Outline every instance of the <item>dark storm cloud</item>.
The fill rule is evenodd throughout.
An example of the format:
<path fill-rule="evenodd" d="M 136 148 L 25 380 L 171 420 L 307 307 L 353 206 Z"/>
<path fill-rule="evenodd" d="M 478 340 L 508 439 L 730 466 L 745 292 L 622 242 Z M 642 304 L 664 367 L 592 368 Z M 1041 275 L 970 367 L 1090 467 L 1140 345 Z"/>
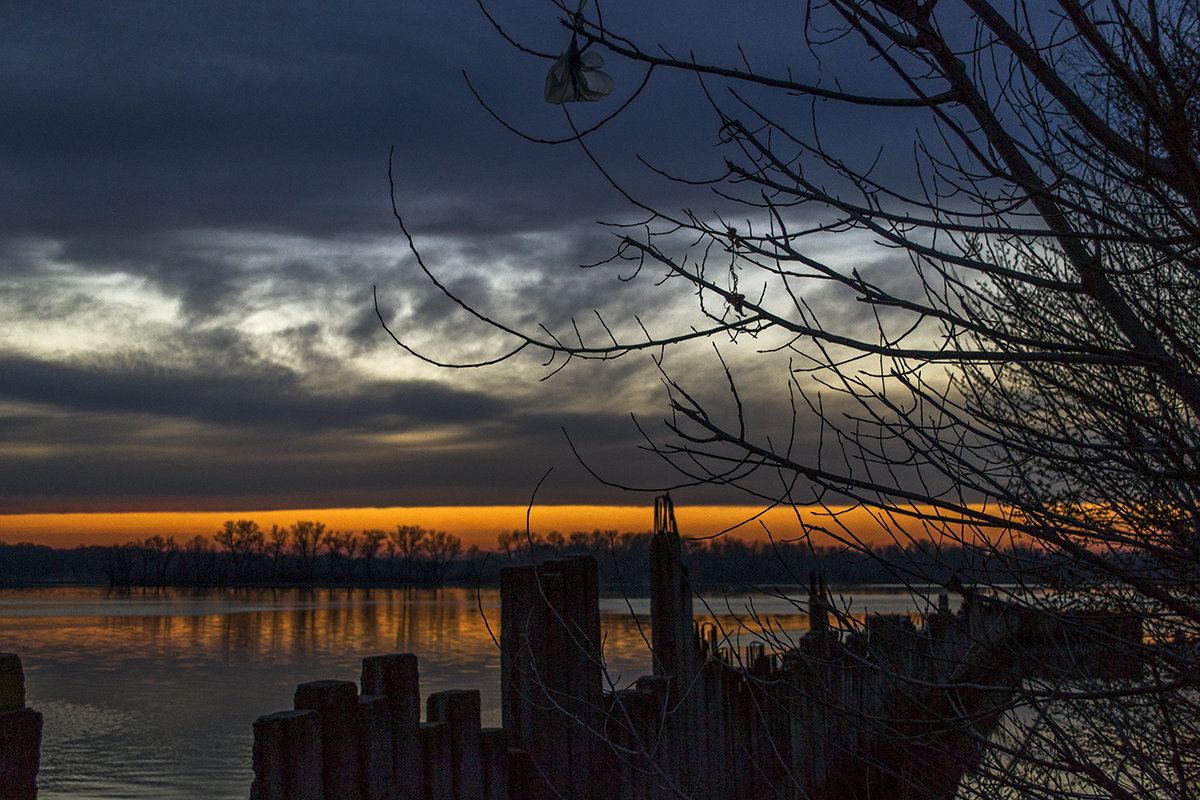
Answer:
<path fill-rule="evenodd" d="M 74 366 L 11 356 L 0 358 L 0 374 L 4 375 L 0 397 L 78 413 L 106 413 L 145 414 L 248 429 L 293 429 L 316 433 L 332 429 L 367 431 L 406 429 L 422 424 L 460 422 L 478 423 L 505 412 L 505 404 L 495 397 L 421 381 L 364 384 L 345 395 L 322 395 L 304 386 L 302 375 L 278 366 L 262 365 L 260 373 L 254 375 L 223 369 L 180 371 L 154 369 L 149 366 Z"/>
<path fill-rule="evenodd" d="M 468 454 L 451 450 L 415 454 L 384 446 L 361 446 L 355 451 L 314 451 L 321 441 L 305 440 L 193 448 L 186 452 L 142 453 L 135 459 L 112 449 L 82 449 L 69 460 L 0 461 L 0 479 L 6 487 L 0 498 L 0 511 L 115 509 L 112 500 L 131 499 L 139 506 L 185 509 L 290 508 L 364 506 L 510 504 L 526 502 L 543 473 L 554 466 L 552 480 L 537 494 L 541 503 L 623 502 L 620 494 L 595 483 L 569 456 L 552 459 L 517 457 L 512 450 L 488 449 Z M 637 474 L 626 468 L 622 475 Z"/>
<path fill-rule="evenodd" d="M 128 1 L 78 7 L 74 4 L 9 4 L 0 14 L 0 107 L 14 124 L 0 125 L 0 170 L 7 190 L 0 196 L 0 229 L 61 238 L 85 232 L 121 233 L 215 226 L 327 233 L 352 230 L 395 231 L 387 200 L 386 153 L 394 143 L 397 199 L 414 229 L 428 234 L 552 229 L 563 222 L 627 217 L 628 206 L 574 145 L 548 148 L 523 141 L 503 130 L 472 98 L 462 78 L 466 70 L 484 98 L 512 123 L 536 135 L 559 136 L 569 131 L 559 109 L 545 105 L 539 95 L 546 64 L 507 48 L 470 3 L 426 6 L 369 0 L 337 4 L 219 2 L 183 5 Z M 632 193 L 644 201 L 677 208 L 680 194 L 696 194 L 700 212 L 710 204 L 705 194 L 657 180 L 629 156 L 635 152 L 692 178 L 716 173 L 722 167 L 715 145 L 718 119 L 688 76 L 662 75 L 625 115 L 594 139 L 595 152 Z M 614 8 L 615 24 L 646 31 L 647 45 L 688 46 L 714 58 L 735 56 L 732 41 L 765 36 L 752 14 L 734 14 L 714 3 L 712 15 L 654 7 Z M 552 53 L 566 45 L 557 10 L 548 3 L 497 9 L 506 25 Z M 754 62 L 769 71 L 804 56 L 791 45 L 750 47 Z M 623 92 L 638 84 L 640 69 L 612 60 Z M 608 110 L 584 108 L 572 112 L 584 125 Z"/>
<path fill-rule="evenodd" d="M 533 357 L 490 373 L 443 373 L 436 382 L 386 340 L 371 305 L 374 284 L 389 325 L 436 356 L 499 353 L 512 343 L 468 321 L 417 270 L 391 215 L 387 169 L 392 144 L 396 202 L 430 263 L 453 290 L 514 326 L 603 334 L 590 309 L 632 332 L 636 313 L 656 332 L 668 327 L 676 293 L 650 286 L 662 273 L 626 284 L 627 265 L 576 270 L 611 253 L 620 230 L 593 225 L 596 220 L 627 223 L 642 217 L 573 144 L 549 147 L 524 141 L 498 125 L 469 93 L 462 72 L 505 120 L 534 135 L 556 137 L 570 132 L 562 111 L 540 99 L 547 62 L 514 51 L 496 35 L 474 4 L 350 0 L 346 3 L 134 0 L 87 4 L 50 2 L 0 4 L 0 306 L 9 319 L 0 336 L 0 505 L 19 497 L 275 497 L 274 503 L 522 502 L 545 466 L 560 465 L 557 501 L 597 500 L 604 492 L 576 465 L 562 435 L 563 426 L 604 472 L 654 483 L 648 461 L 630 457 L 640 438 L 628 415 L 657 397 L 659 375 L 646 358 L 569 371 L 534 387 L 547 370 Z M 633 157 L 693 179 L 720 175 L 719 118 L 691 76 L 662 74 L 625 113 L 590 140 L 591 151 L 634 198 L 670 211 L 686 207 L 703 216 L 721 202 L 706 189 L 661 180 Z M 739 40 L 754 66 L 778 74 L 816 61 L 796 43 L 800 10 L 752 0 L 742 3 L 605 5 L 606 22 L 643 36 L 643 46 L 737 64 Z M 549 3 L 495 4 L 500 21 L 518 38 L 553 54 L 566 47 L 559 10 Z M 642 78 L 639 66 L 608 60 L 622 100 Z M 876 136 L 862 112 L 850 110 L 847 149 Z M 612 103 L 570 109 L 576 123 L 587 125 L 611 112 Z M 59 323 L 49 342 L 23 339 L 22 325 L 40 332 Z M 710 82 L 719 103 L 743 112 L 737 101 Z M 801 101 L 790 110 L 806 126 L 810 107 Z M 699 368 L 687 376 L 702 387 L 708 373 Z"/>
<path fill-rule="evenodd" d="M 0 229 L 47 234 L 207 226 L 260 226 L 299 231 L 393 230 L 385 193 L 388 146 L 396 144 L 396 179 L 402 208 L 420 230 L 457 232 L 547 228 L 566 220 L 609 218 L 625 212 L 625 202 L 594 170 L 575 144 L 549 148 L 522 141 L 502 129 L 469 94 L 462 72 L 507 121 L 537 136 L 560 136 L 570 131 L 560 110 L 539 99 L 546 63 L 507 48 L 471 3 L 426 5 L 364 0 L 336 4 L 223 2 L 172 4 L 128 1 L 102 4 L 8 4 L 0 15 L 0 107 L 9 123 L 0 128 L 0 167 L 7 189 L 0 201 Z M 595 153 L 636 196 L 664 204 L 684 190 L 655 179 L 628 157 L 635 151 L 692 177 L 721 169 L 719 157 L 694 165 L 695 155 L 713 156 L 719 122 L 692 77 L 662 75 L 625 115 L 594 139 Z M 805 57 L 794 45 L 754 47 L 765 34 L 751 13 L 730 15 L 725 4 L 713 4 L 709 12 L 633 4 L 612 9 L 615 25 L 646 32 L 646 46 L 695 47 L 700 55 L 737 59 L 734 40 L 746 41 L 756 66 L 780 71 Z M 555 53 L 567 43 L 552 4 L 497 7 L 502 21 L 536 47 Z M 641 68 L 609 59 L 623 93 L 640 81 Z M 573 108 L 578 124 L 589 124 L 609 108 Z"/>
<path fill-rule="evenodd" d="M 585 502 L 605 497 L 571 456 L 562 429 L 571 429 L 590 463 L 610 474 L 649 479 L 646 465 L 631 457 L 638 433 L 619 409 L 557 414 L 531 400 L 505 402 L 488 395 L 416 381 L 364 385 L 347 398 L 306 392 L 294 377 L 280 371 L 268 376 L 176 375 L 133 370 L 97 371 L 9 358 L 0 362 L 5 379 L 0 414 L 5 459 L 0 459 L 0 511 L 101 507 L 115 498 L 135 498 L 139 504 L 166 503 L 175 507 L 314 506 L 520 502 L 548 467 L 556 468 L 556 483 L 542 496 L 545 502 Z"/>
<path fill-rule="evenodd" d="M 121 3 L 86 5 L 10 4 L 0 14 L 0 104 L 8 121 L 0 130 L 0 167 L 6 179 L 0 226 L 13 230 L 58 234 L 72 230 L 134 230 L 172 226 L 261 225 L 313 231 L 387 227 L 386 160 L 389 145 L 396 144 L 399 187 L 409 198 L 439 192 L 459 227 L 513 223 L 501 198 L 510 193 L 517 205 L 549 214 L 562 207 L 563 198 L 521 186 L 522 160 L 536 149 L 505 136 L 469 96 L 460 71 L 474 72 L 482 89 L 502 96 L 513 88 L 494 77 L 498 67 L 509 70 L 514 58 L 503 49 L 474 46 L 489 36 L 485 20 L 464 4 L 429 13 L 410 4 L 361 0 L 342 4 L 217 2 L 201 4 Z M 561 159 L 549 170 L 539 169 L 544 187 L 559 170 L 585 175 L 577 158 Z M 524 94 L 536 100 L 541 80 L 537 63 L 529 66 Z"/>

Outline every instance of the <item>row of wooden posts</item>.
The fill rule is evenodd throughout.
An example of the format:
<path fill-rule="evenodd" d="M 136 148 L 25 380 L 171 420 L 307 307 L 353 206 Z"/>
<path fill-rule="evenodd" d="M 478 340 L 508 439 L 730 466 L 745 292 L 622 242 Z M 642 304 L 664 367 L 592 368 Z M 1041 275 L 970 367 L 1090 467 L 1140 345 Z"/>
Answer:
<path fill-rule="evenodd" d="M 360 682 L 328 680 L 299 685 L 292 710 L 260 717 L 254 724 L 254 779 L 250 796 L 262 800 L 302 799 L 375 800 L 403 798 L 415 800 L 502 799 L 544 796 L 534 789 L 589 787 L 598 781 L 605 750 L 597 729 L 586 722 L 597 717 L 603 700 L 596 563 L 589 558 L 507 569 L 502 573 L 501 672 L 504 728 L 482 728 L 479 690 L 447 691 L 429 695 L 422 722 L 418 662 L 412 653 L 365 657 Z M 593 794 L 569 792 L 568 797 L 589 797 Z"/>
<path fill-rule="evenodd" d="M 633 800 L 637 798 L 868 800 L 874 798 L 949 800 L 964 772 L 979 762 L 981 747 L 1029 669 L 1088 669 L 1099 660 L 1077 656 L 1099 646 L 1110 655 L 1121 641 L 1134 648 L 1142 641 L 1139 619 L 1053 621 L 965 591 L 963 609 L 951 614 L 946 595 L 920 628 L 906 615 L 872 615 L 859 632 L 842 632 L 830 624 L 828 594 L 815 577 L 809 595 L 809 631 L 790 648 L 768 650 L 760 644 L 738 649 L 711 626 L 699 631 L 692 621 L 692 599 L 670 501 L 660 498 L 651 548 L 651 621 L 653 672 L 626 688 L 605 687 L 596 563 L 589 557 L 507 568 L 501 572 L 501 728 L 481 728 L 478 691 L 441 692 L 430 696 L 421 722 L 417 659 L 412 654 L 369 657 L 363 663 L 361 682 L 321 681 L 297 688 L 294 710 L 262 717 L 255 724 L 253 800 Z M 1075 656 L 1055 666 L 1055 652 Z"/>
<path fill-rule="evenodd" d="M 501 728 L 481 729 L 478 691 L 431 694 L 421 722 L 417 660 L 412 654 L 369 657 L 363 663 L 361 682 L 321 681 L 298 687 L 293 710 L 261 717 L 255 724 L 253 799 L 259 800 L 484 800 L 718 798 L 864 797 L 913 776 L 904 756 L 877 748 L 868 720 L 889 702 L 889 677 L 867 653 L 851 653 L 829 627 L 821 599 L 810 597 L 810 631 L 788 659 L 769 654 L 762 646 L 733 650 L 710 627 L 700 636 L 692 621 L 692 599 L 670 505 L 660 504 L 652 549 L 651 623 L 654 672 L 625 689 L 605 688 L 596 563 L 589 557 L 507 568 L 501 572 Z M 952 653 L 938 651 L 929 631 L 918 632 L 906 618 L 876 617 L 869 623 L 878 647 L 892 650 L 902 636 L 921 664 L 908 663 L 901 669 L 928 674 Z M 938 765 L 957 782 L 961 758 Z"/>
<path fill-rule="evenodd" d="M 295 710 L 263 716 L 254 723 L 254 779 L 250 797 L 319 800 L 323 798 L 429 798 L 436 800 L 463 797 L 496 800 L 508 797 L 506 782 L 508 771 L 505 743 L 500 729 L 481 729 L 479 691 L 443 691 L 428 697 L 426 721 L 421 723 L 417 658 L 411 654 L 371 656 L 363 661 L 361 687 L 350 681 L 324 680 L 299 685 L 295 694 Z"/>

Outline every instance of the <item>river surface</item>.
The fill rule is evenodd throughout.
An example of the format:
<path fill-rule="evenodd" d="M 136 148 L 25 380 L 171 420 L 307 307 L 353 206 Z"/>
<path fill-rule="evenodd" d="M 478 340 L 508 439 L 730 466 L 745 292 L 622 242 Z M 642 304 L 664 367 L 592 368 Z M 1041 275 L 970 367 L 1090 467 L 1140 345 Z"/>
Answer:
<path fill-rule="evenodd" d="M 291 708 L 296 684 L 321 679 L 358 680 L 363 656 L 408 651 L 419 656 L 422 696 L 449 689 L 480 689 L 484 726 L 500 726 L 498 637 L 499 593 L 492 589 L 409 589 L 155 590 L 119 592 L 94 586 L 0 590 L 0 651 L 20 654 L 25 672 L 28 705 L 45 715 L 38 797 L 44 800 L 247 798 L 251 779 L 252 723 L 258 716 Z M 783 597 L 709 597 L 697 603 L 696 619 L 714 622 L 736 640 L 765 625 L 784 643 L 808 628 L 801 606 Z M 647 599 L 602 599 L 605 662 L 611 679 L 621 686 L 649 672 Z M 918 610 L 908 594 L 876 588 L 853 591 L 855 610 L 904 614 Z M 788 593 L 799 603 L 803 592 Z"/>

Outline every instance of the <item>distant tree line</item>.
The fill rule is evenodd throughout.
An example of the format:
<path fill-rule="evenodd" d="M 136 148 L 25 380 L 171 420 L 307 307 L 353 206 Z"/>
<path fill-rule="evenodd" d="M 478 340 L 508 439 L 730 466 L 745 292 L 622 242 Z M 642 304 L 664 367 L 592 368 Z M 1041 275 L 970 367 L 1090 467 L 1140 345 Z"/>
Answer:
<path fill-rule="evenodd" d="M 28 543 L 9 544 L 0 542 L 0 586 L 7 587 L 27 585 L 37 583 L 94 584 L 106 582 L 104 567 L 108 547 L 94 545 L 63 549 Z"/>
<path fill-rule="evenodd" d="M 439 585 L 462 578 L 463 543 L 457 536 L 412 525 L 398 525 L 393 530 L 371 529 L 356 531 L 328 529 L 323 522 L 304 520 L 285 527 L 274 525 L 267 531 L 251 519 L 227 520 L 211 538 L 197 536 L 181 546 L 171 537 L 155 536 L 107 548 L 104 574 L 113 586 L 333 584 L 362 585 L 380 584 Z M 479 551 L 474 546 L 466 554 L 476 559 Z"/>
<path fill-rule="evenodd" d="M 495 585 L 504 566 L 586 555 L 597 559 L 602 589 L 611 592 L 643 593 L 648 585 L 650 533 L 603 531 L 540 534 L 512 531 L 499 534 L 494 552 L 464 546 L 457 536 L 412 525 L 399 525 L 390 530 L 338 531 L 316 521 L 300 521 L 285 528 L 273 524 L 267 531 L 251 520 L 227 520 L 212 537 L 197 536 L 181 545 L 172 537 L 157 535 L 119 545 L 58 549 L 32 544 L 0 545 L 0 585 L 45 582 L 105 583 L 119 587 L 280 585 L 441 585 L 445 583 Z M 839 547 L 816 547 L 800 542 L 749 541 L 728 537 L 684 541 L 690 578 L 695 588 L 735 590 L 751 586 L 805 584 L 811 570 L 821 570 L 829 583 L 847 585 L 907 583 L 914 576 L 942 583 L 958 581 L 991 585 L 1036 576 L 1046 583 L 1055 584 L 1057 569 L 1041 552 L 1027 551 L 1023 558 L 979 559 L 977 550 L 928 546 L 890 547 L 867 552 Z"/>

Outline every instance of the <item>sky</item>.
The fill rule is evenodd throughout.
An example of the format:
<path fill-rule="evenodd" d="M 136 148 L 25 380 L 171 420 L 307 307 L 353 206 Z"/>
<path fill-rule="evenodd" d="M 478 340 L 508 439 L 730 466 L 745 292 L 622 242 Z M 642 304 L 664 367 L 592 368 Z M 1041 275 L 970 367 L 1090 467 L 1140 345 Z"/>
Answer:
<path fill-rule="evenodd" d="M 631 419 L 660 434 L 667 396 L 649 353 L 555 370 L 533 353 L 484 370 L 446 370 L 422 362 L 396 347 L 375 317 L 373 290 L 391 330 L 419 351 L 441 360 L 490 358 L 512 342 L 459 313 L 420 272 L 392 213 L 388 175 L 391 152 L 395 201 L 424 258 L 453 291 L 510 325 L 566 331 L 598 310 L 620 330 L 634 330 L 634 314 L 656 326 L 688 325 L 698 312 L 687 293 L 648 274 L 628 282 L 627 267 L 578 269 L 611 253 L 619 224 L 641 217 L 576 146 L 530 143 L 500 126 L 467 85 L 512 126 L 547 139 L 569 131 L 563 111 L 540 97 L 549 62 L 506 45 L 473 2 L 114 2 L 82 4 L 50 2 L 0 5 L 0 459 L 0 530 L 29 531 L 29 515 L 366 508 L 525 507 L 548 470 L 535 502 L 547 506 L 651 506 L 653 495 L 614 490 L 590 473 L 651 489 L 671 482 Z M 648 203 L 714 214 L 721 204 L 710 192 L 664 180 L 642 163 L 704 178 L 721 170 L 716 118 L 694 77 L 664 75 L 590 141 L 593 152 L 625 190 Z M 734 61 L 739 43 L 763 70 L 825 68 L 793 43 L 802 10 L 774 3 L 705 3 L 605 4 L 606 21 L 666 47 Z M 787 359 L 722 342 L 756 420 L 769 429 L 788 430 Z M 504 29 L 538 51 L 557 55 L 568 39 L 550 2 L 519 2 L 494 9 Z M 729 404 L 712 345 L 667 353 L 663 368 L 715 404 Z M 581 125 L 598 120 L 630 95 L 643 76 L 638 66 L 609 59 L 617 89 L 609 100 L 570 110 Z M 831 122 L 847 149 L 874 157 L 879 132 L 857 111 L 845 108 Z M 889 258 L 866 241 L 847 237 L 822 245 L 867 269 Z M 724 505 L 748 500 L 731 492 L 692 491 L 676 501 Z M 80 518 L 47 517 L 35 527 L 81 525 Z M 816 431 L 800 425 L 800 448 L 816 447 Z"/>

